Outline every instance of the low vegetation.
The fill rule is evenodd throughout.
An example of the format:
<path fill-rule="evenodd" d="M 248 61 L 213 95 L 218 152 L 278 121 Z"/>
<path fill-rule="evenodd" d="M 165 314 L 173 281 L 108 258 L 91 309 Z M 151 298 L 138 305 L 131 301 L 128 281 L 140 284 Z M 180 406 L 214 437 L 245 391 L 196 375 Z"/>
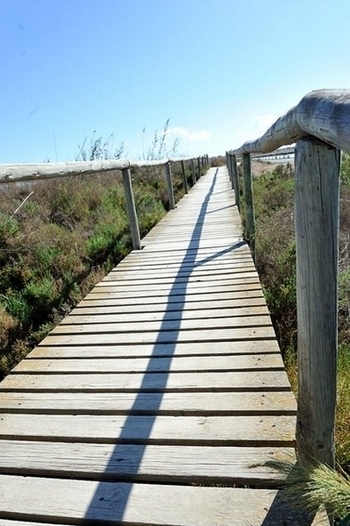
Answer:
<path fill-rule="evenodd" d="M 3 376 L 41 340 L 56 323 L 76 305 L 98 281 L 131 250 L 131 241 L 120 171 L 110 174 L 83 176 L 24 184 L 0 185 L 0 376 Z M 162 166 L 132 170 L 133 185 L 141 236 L 145 235 L 164 215 L 168 207 L 168 196 Z M 173 165 L 173 182 L 176 201 L 183 195 L 183 182 L 180 162 Z M 90 156 L 95 142 L 80 148 L 80 156 Z M 31 196 L 15 214 L 16 209 L 32 191 Z M 189 187 L 192 180 L 191 173 L 187 168 L 186 173 Z M 101 151 L 95 150 L 94 155 L 102 155 Z M 98 148 L 104 148 L 103 144 L 97 143 Z"/>

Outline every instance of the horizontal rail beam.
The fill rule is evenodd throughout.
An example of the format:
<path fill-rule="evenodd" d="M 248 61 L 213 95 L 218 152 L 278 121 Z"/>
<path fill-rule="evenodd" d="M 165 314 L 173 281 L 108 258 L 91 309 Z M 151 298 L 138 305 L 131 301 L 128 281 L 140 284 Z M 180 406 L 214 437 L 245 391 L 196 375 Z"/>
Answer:
<path fill-rule="evenodd" d="M 311 135 L 339 149 L 350 152 L 350 90 L 315 90 L 303 97 L 297 106 L 288 111 L 285 115 L 279 118 L 261 137 L 254 141 L 244 143 L 240 148 L 229 152 L 233 154 L 240 155 L 247 153 L 268 153 L 282 146 L 294 143 L 301 139 Z"/>
<path fill-rule="evenodd" d="M 0 164 L 0 183 L 6 183 L 24 181 L 29 181 L 59 177 L 65 177 L 79 175 L 87 175 L 102 172 L 107 172 L 117 170 L 122 170 L 134 167 L 160 166 L 170 162 L 188 161 L 192 158 L 175 158 L 169 159 L 165 159 L 150 161 L 136 161 L 125 159 L 96 161 L 47 163 L 31 164 Z"/>

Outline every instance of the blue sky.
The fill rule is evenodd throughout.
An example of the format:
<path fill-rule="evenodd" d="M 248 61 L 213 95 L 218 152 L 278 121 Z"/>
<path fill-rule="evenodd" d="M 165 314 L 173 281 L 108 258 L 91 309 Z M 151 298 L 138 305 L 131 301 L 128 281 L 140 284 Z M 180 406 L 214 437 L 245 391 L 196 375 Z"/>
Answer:
<path fill-rule="evenodd" d="M 0 163 L 73 161 L 85 137 L 114 135 L 114 146 L 125 143 L 125 156 L 135 159 L 146 153 L 154 135 L 170 119 L 168 142 L 170 147 L 176 137 L 180 139 L 179 154 L 220 154 L 262 134 L 271 123 L 293 106 L 310 90 L 322 88 L 350 88 L 350 39 L 349 34 L 350 0 L 29 0 L 0 0 L 1 70 L 0 95 Z"/>

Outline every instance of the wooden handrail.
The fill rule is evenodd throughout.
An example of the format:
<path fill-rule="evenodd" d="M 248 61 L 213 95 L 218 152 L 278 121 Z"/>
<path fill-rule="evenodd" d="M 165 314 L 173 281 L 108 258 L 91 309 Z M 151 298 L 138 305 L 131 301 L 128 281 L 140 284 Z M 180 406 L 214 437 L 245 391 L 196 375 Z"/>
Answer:
<path fill-rule="evenodd" d="M 282 146 L 294 143 L 301 139 L 310 135 L 344 151 L 350 152 L 350 90 L 315 90 L 303 97 L 299 103 L 276 121 L 261 137 L 254 141 L 247 142 L 238 148 L 229 152 L 238 155 L 246 153 L 269 153 Z"/>
<path fill-rule="evenodd" d="M 336 381 L 338 290 L 339 188 L 340 178 L 340 150 L 350 152 L 350 90 L 318 90 L 305 95 L 298 104 L 278 120 L 257 140 L 244 143 L 240 148 L 227 152 L 228 167 L 235 192 L 239 194 L 238 182 L 232 177 L 236 169 L 236 156 L 243 157 L 244 179 L 250 178 L 251 153 L 269 153 L 284 145 L 296 142 L 295 153 L 295 172 L 296 186 L 295 209 L 296 234 L 298 338 L 298 374 L 299 378 L 297 426 L 296 432 L 298 456 L 322 462 L 334 467 L 334 436 L 336 393 Z M 254 248 L 254 226 L 251 219 L 254 215 L 250 181 L 245 181 L 244 191 L 247 219 L 247 237 Z"/>
<path fill-rule="evenodd" d="M 162 166 L 169 162 L 189 161 L 193 158 L 165 158 L 165 159 L 150 161 L 142 161 L 123 159 L 114 160 L 61 162 L 57 163 L 21 164 L 0 164 L 0 183 L 21 182 L 52 178 L 94 174 L 100 172 L 107 172 L 117 170 L 121 170 L 133 167 Z M 206 154 L 204 157 L 207 163 L 210 161 Z"/>
<path fill-rule="evenodd" d="M 30 164 L 18 164 L 0 165 L 0 183 L 11 183 L 42 180 L 54 178 L 82 175 L 89 175 L 99 173 L 121 170 L 128 218 L 131 232 L 132 242 L 134 250 L 141 250 L 141 244 L 139 227 L 132 186 L 130 170 L 131 167 L 138 167 L 163 166 L 163 172 L 168 191 L 169 209 L 175 209 L 175 202 L 170 163 L 181 162 L 181 167 L 185 193 L 188 193 L 188 189 L 184 166 L 184 161 L 190 161 L 193 169 L 193 158 L 178 158 L 168 159 L 164 159 L 151 161 L 131 161 L 127 159 L 119 160 L 88 161 L 82 162 L 52 163 Z M 209 165 L 209 156 L 205 154 L 202 158 L 203 167 Z M 200 170 L 200 158 L 197 158 L 198 170 Z M 195 176 L 192 184 L 196 183 Z"/>

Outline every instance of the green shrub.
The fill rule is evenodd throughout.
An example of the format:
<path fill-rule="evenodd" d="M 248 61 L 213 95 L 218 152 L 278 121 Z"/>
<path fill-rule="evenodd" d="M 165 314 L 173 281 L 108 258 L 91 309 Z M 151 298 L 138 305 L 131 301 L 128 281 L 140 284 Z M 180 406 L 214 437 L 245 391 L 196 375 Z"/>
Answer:
<path fill-rule="evenodd" d="M 256 211 L 256 255 L 257 267 L 264 290 L 265 295 L 293 389 L 297 391 L 297 361 L 296 357 L 297 337 L 296 288 L 296 267 L 294 221 L 294 181 L 290 173 L 280 168 L 254 180 L 254 200 Z M 350 255 L 349 251 L 350 241 L 350 191 L 348 185 L 343 185 L 341 189 L 340 253 L 339 298 L 339 340 L 340 344 L 338 364 L 338 389 L 336 419 L 336 458 L 340 465 L 350 473 L 350 330 L 349 326 L 350 314 Z"/>
<path fill-rule="evenodd" d="M 93 286 L 131 250 L 131 238 L 126 209 L 121 172 L 74 177 L 36 182 L 19 188 L 11 184 L 6 190 L 6 198 L 0 202 L 0 324 L 1 331 L 0 375 L 4 374 L 48 333 L 51 327 L 91 290 Z M 133 185 L 141 237 L 165 215 L 168 198 L 162 167 L 132 169 Z M 173 180 L 177 198 L 183 194 L 181 164 L 173 166 Z M 23 199 L 33 190 L 33 195 L 12 219 L 11 216 Z"/>

